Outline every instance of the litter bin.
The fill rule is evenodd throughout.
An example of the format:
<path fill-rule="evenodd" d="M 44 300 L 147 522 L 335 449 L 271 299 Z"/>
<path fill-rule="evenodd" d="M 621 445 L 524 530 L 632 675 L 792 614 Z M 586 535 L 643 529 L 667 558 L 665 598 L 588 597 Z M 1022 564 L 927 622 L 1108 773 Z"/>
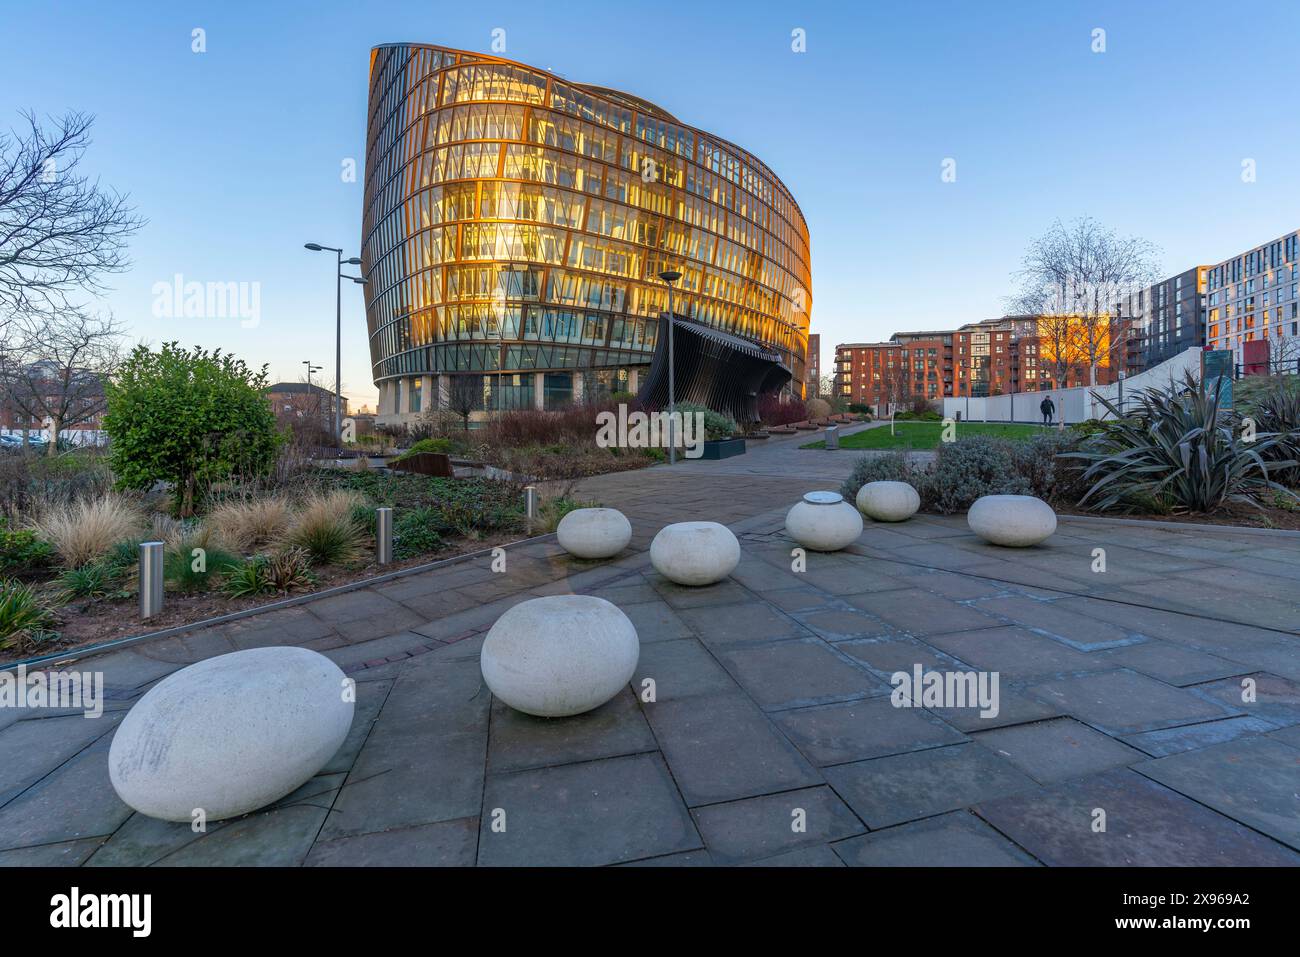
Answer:
<path fill-rule="evenodd" d="M 825 447 L 829 450 L 839 450 L 839 445 L 838 441 L 839 435 L 839 426 L 828 426 L 825 430 Z"/>

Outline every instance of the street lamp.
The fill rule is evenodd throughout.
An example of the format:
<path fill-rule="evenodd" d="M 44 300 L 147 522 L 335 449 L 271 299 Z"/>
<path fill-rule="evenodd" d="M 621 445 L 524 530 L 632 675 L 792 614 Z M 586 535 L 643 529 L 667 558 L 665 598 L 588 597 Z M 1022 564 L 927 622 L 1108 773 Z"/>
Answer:
<path fill-rule="evenodd" d="M 306 382 L 308 386 L 308 402 L 311 403 L 314 399 L 317 406 L 317 410 L 316 414 L 320 415 L 321 404 L 319 400 L 311 391 L 311 376 L 313 372 L 317 372 L 322 370 L 321 366 L 315 365 L 309 360 L 304 360 L 302 364 L 306 367 Z M 303 414 L 299 411 L 299 415 Z"/>
<path fill-rule="evenodd" d="M 674 331 L 675 314 L 673 303 L 673 286 L 683 276 L 679 271 L 667 269 L 659 273 L 659 277 L 668 285 L 669 322 L 668 327 L 668 364 L 669 418 L 668 422 L 669 440 L 669 464 L 674 466 L 676 459 L 676 450 L 674 426 L 675 404 Z"/>
<path fill-rule="evenodd" d="M 313 252 L 326 251 L 336 251 L 337 266 L 336 271 L 336 375 L 333 426 L 333 434 L 336 447 L 341 448 L 342 440 L 341 413 L 341 282 L 344 277 L 357 281 L 355 277 L 345 277 L 341 270 L 343 264 L 360 265 L 362 260 L 355 257 L 344 260 L 342 256 L 342 249 L 314 243 L 306 243 L 305 248 Z"/>

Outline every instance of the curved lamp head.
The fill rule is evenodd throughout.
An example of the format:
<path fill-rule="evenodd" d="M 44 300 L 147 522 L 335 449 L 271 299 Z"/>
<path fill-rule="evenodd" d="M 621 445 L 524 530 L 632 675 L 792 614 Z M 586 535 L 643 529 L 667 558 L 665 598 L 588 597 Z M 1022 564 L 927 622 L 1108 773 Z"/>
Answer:
<path fill-rule="evenodd" d="M 362 259 L 355 257 L 342 261 L 346 264 L 359 265 L 362 263 Z"/>
<path fill-rule="evenodd" d="M 680 279 L 682 275 L 679 271 L 668 269 L 659 273 L 659 278 L 669 283 L 674 283 Z"/>
<path fill-rule="evenodd" d="M 305 243 L 305 248 L 312 251 L 322 251 L 323 247 L 321 245 L 314 243 Z"/>

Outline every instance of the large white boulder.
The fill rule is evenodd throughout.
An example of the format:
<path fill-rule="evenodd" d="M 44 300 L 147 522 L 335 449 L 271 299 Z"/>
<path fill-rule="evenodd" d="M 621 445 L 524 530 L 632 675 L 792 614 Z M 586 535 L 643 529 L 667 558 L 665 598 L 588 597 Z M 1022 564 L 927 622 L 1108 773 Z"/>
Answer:
<path fill-rule="evenodd" d="M 1055 513 L 1047 503 L 1035 497 L 1022 495 L 989 495 L 977 499 L 969 509 L 967 517 L 969 527 L 976 534 L 990 543 L 1003 546 L 1024 547 L 1035 545 L 1047 539 L 1056 529 L 1057 521 Z"/>
<path fill-rule="evenodd" d="M 607 508 L 581 508 L 569 512 L 560 521 L 556 530 L 558 541 L 561 547 L 574 556 L 586 559 L 596 559 L 612 557 L 624 549 L 631 540 L 632 528 L 628 519 L 618 510 Z"/>
<path fill-rule="evenodd" d="M 723 525 L 713 522 L 682 522 L 668 525 L 659 531 L 651 543 L 650 556 L 652 565 L 661 575 L 680 585 L 695 586 L 709 585 L 725 578 L 736 568 L 740 559 L 740 545 L 734 534 Z"/>
<path fill-rule="evenodd" d="M 490 691 L 515 710 L 542 717 L 559 717 L 579 714 L 593 709 L 610 700 L 632 679 L 639 659 L 639 638 L 629 618 L 612 603 L 594 596 L 562 595 L 537 598 L 519 603 L 505 612 L 493 625 L 483 643 L 480 658 L 482 674 Z"/>
<path fill-rule="evenodd" d="M 857 509 L 847 503 L 839 493 L 827 491 L 809 492 L 790 509 L 786 517 L 785 525 L 787 533 L 799 544 L 809 549 L 826 552 L 839 550 L 856 541 L 863 531 L 863 519 Z"/>
<path fill-rule="evenodd" d="M 862 513 L 876 521 L 885 522 L 898 522 L 907 520 L 920 509 L 920 496 L 914 487 L 907 482 L 895 481 L 877 481 L 864 484 L 857 493 L 856 500 L 857 507 Z"/>
<path fill-rule="evenodd" d="M 110 781 L 122 800 L 140 813 L 169 821 L 189 821 L 199 808 L 209 821 L 228 818 L 261 808 L 292 792 L 316 774 L 334 756 L 348 734 L 354 711 L 352 687 L 341 670 L 331 660 L 312 650 L 298 647 L 267 647 L 225 654 L 190 665 L 162 680 L 133 706 L 114 735 L 109 754 Z"/>

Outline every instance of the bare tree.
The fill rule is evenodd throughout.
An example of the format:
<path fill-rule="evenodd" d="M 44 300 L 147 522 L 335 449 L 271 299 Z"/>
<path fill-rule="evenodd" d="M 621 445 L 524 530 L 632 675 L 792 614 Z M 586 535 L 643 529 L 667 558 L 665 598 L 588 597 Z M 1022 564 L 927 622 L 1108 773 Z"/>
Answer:
<path fill-rule="evenodd" d="M 77 173 L 87 146 L 93 117 L 75 111 L 43 127 L 33 113 L 23 113 L 26 129 L 0 135 L 0 322 L 18 316 L 47 313 L 79 308 L 72 300 L 77 294 L 102 292 L 101 275 L 122 271 L 129 265 L 124 243 L 142 224 L 124 197 Z"/>
<path fill-rule="evenodd" d="M 0 370 L 0 388 L 9 406 L 29 420 L 49 423 L 50 438 L 46 454 L 56 455 L 60 431 L 95 420 L 105 409 L 104 381 L 115 372 L 121 359 L 122 327 L 112 316 L 92 316 L 78 309 L 51 314 L 25 316 L 19 321 L 15 349 L 7 354 Z"/>
<path fill-rule="evenodd" d="M 461 417 L 464 431 L 468 431 L 470 414 L 481 406 L 483 398 L 483 387 L 481 375 L 451 375 L 450 380 L 448 402 L 448 409 Z"/>
<path fill-rule="evenodd" d="M 1273 375 L 1296 373 L 1300 372 L 1300 336 L 1274 335 L 1268 336 L 1268 374 Z"/>
<path fill-rule="evenodd" d="M 1019 311 L 1042 317 L 1049 325 L 1048 338 L 1061 347 L 1051 361 L 1068 373 L 1067 356 L 1089 370 L 1089 384 L 1096 386 L 1098 367 L 1109 361 L 1115 329 L 1114 306 L 1157 278 L 1156 246 L 1138 237 L 1123 237 L 1087 216 L 1065 224 L 1057 220 L 1047 232 L 1031 242 L 1017 276 L 1021 288 L 1014 301 Z"/>

